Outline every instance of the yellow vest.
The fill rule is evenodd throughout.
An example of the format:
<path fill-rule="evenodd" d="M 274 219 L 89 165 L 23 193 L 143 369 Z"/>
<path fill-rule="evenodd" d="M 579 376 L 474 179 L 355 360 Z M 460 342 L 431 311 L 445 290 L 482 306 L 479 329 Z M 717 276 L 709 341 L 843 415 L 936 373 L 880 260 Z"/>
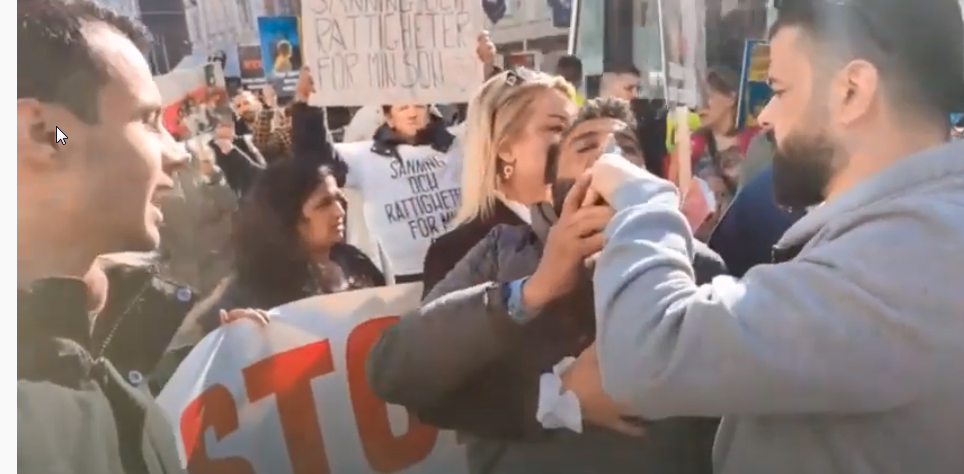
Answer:
<path fill-rule="evenodd" d="M 666 145 L 667 151 L 671 151 L 674 147 L 675 143 L 675 125 L 676 115 L 673 110 L 669 110 L 666 122 Z M 691 132 L 699 128 L 701 126 L 699 115 L 693 112 L 688 112 L 688 122 Z"/>

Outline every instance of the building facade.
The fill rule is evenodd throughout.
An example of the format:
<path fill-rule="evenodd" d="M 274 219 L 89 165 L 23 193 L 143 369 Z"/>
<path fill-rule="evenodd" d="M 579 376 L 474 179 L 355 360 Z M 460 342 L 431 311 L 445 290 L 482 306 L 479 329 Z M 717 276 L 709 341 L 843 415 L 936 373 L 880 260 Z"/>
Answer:
<path fill-rule="evenodd" d="M 257 25 L 257 17 L 266 14 L 263 3 L 256 0 L 184 0 L 186 4 L 186 14 L 189 33 L 195 55 L 205 55 L 234 48 L 239 44 L 252 44 L 258 42 Z"/>
<path fill-rule="evenodd" d="M 553 20 L 553 10 L 548 0 L 505 0 L 505 15 L 493 25 L 490 21 L 487 27 L 499 53 L 504 56 L 525 51 L 537 53 L 538 59 L 537 68 L 548 71 L 553 71 L 558 58 L 567 52 L 569 26 L 555 26 Z"/>
<path fill-rule="evenodd" d="M 154 42 L 148 55 L 155 75 L 166 74 L 171 70 L 184 58 L 191 54 L 192 44 L 187 25 L 184 0 L 138 0 L 137 4 L 141 20 L 153 35 Z"/>
<path fill-rule="evenodd" d="M 140 10 L 138 0 L 97 0 L 97 2 L 125 15 L 136 18 L 140 16 Z"/>

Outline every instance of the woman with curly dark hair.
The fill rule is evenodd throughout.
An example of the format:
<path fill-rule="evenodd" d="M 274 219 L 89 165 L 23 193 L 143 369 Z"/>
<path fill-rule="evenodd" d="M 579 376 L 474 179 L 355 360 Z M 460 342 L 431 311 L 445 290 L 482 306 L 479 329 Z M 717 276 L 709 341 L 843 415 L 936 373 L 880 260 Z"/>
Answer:
<path fill-rule="evenodd" d="M 345 210 L 342 193 L 332 173 L 326 167 L 317 167 L 300 160 L 286 160 L 272 165 L 260 172 L 253 186 L 243 199 L 235 219 L 233 237 L 234 266 L 232 274 L 190 312 L 172 344 L 173 348 L 155 371 L 152 387 L 156 390 L 172 375 L 178 364 L 203 337 L 218 327 L 225 311 L 235 308 L 268 309 L 308 297 L 385 285 L 385 278 L 366 255 L 356 248 L 343 243 Z"/>

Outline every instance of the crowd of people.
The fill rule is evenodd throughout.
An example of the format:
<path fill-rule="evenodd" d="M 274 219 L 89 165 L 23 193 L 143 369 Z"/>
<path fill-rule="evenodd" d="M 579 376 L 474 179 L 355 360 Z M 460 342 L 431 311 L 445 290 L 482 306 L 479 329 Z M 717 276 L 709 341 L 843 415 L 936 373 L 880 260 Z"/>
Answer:
<path fill-rule="evenodd" d="M 128 474 L 184 472 L 172 427 L 154 400 L 185 358 L 208 333 L 242 320 L 270 326 L 269 309 L 310 297 L 406 283 L 422 284 L 422 303 L 382 333 L 366 361 L 368 384 L 379 399 L 408 408 L 421 422 L 459 433 L 472 474 L 574 473 L 758 474 L 964 474 L 964 455 L 957 431 L 964 423 L 964 297 L 957 282 L 964 280 L 964 144 L 951 138 L 950 114 L 964 109 L 964 20 L 957 0 L 783 1 L 769 33 L 772 98 L 757 118 L 760 127 L 736 127 L 741 73 L 720 65 L 706 71 L 704 105 L 693 113 L 690 146 L 677 147 L 669 108 L 638 99 L 641 72 L 629 64 L 606 64 L 598 98 L 582 97 L 583 68 L 578 56 L 565 56 L 553 72 L 494 67 L 495 47 L 484 33 L 476 51 L 487 77 L 465 104 L 372 104 L 369 130 L 335 141 L 322 108 L 310 104 L 316 86 L 309 69 L 302 70 L 292 102 L 282 105 L 271 89 L 232 98 L 232 120 L 218 122 L 204 139 L 178 143 L 162 125 L 163 101 L 144 56 L 150 40 L 142 25 L 88 0 L 18 0 L 18 266 L 18 471 L 26 473 Z M 185 257 L 210 273 L 196 281 L 182 282 L 174 262 Z M 209 231 L 220 265 L 197 250 Z M 183 226 L 166 213 L 193 202 Z M 71 134 L 68 145 L 54 141 L 57 127 Z"/>

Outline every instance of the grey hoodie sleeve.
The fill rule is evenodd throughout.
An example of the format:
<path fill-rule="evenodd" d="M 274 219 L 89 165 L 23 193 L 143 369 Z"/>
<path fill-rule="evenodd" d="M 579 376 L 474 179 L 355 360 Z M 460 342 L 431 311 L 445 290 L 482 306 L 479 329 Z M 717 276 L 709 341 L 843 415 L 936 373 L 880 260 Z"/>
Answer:
<path fill-rule="evenodd" d="M 693 237 L 678 207 L 679 200 L 674 185 L 650 175 L 622 185 L 612 198 L 617 214 L 605 230 L 607 243 L 597 262 L 594 277 L 598 353 L 603 388 L 609 396 L 630 406 L 641 416 L 654 419 L 673 416 L 702 416 L 872 412 L 892 409 L 915 398 L 928 356 L 914 322 L 898 308 L 889 307 L 876 298 L 888 277 L 875 272 L 899 272 L 903 254 L 875 244 L 888 239 L 867 239 L 869 235 L 897 233 L 907 220 L 878 220 L 849 230 L 844 238 L 832 240 L 800 254 L 793 262 L 755 267 L 741 280 L 722 275 L 702 287 L 695 284 L 692 265 Z M 866 262 L 875 262 L 870 272 Z"/>

